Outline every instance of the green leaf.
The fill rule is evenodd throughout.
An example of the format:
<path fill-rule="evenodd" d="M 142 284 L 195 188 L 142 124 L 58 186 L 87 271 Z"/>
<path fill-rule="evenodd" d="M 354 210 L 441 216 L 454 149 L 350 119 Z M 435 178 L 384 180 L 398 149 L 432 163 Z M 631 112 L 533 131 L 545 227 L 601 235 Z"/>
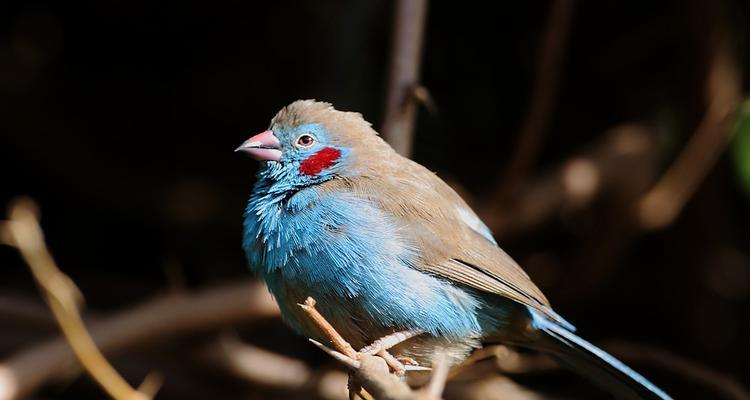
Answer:
<path fill-rule="evenodd" d="M 750 196 L 750 99 L 746 99 L 739 108 L 731 131 L 732 139 L 731 150 L 739 185 L 746 194 Z"/>

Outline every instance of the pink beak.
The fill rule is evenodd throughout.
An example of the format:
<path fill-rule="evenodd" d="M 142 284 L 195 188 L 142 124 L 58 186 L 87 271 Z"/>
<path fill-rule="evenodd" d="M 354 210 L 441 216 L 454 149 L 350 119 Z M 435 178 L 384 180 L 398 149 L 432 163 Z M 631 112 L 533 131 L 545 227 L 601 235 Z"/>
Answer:
<path fill-rule="evenodd" d="M 245 152 L 258 161 L 280 161 L 282 154 L 281 147 L 281 143 L 271 130 L 267 130 L 254 136 L 247 140 L 235 150 Z"/>

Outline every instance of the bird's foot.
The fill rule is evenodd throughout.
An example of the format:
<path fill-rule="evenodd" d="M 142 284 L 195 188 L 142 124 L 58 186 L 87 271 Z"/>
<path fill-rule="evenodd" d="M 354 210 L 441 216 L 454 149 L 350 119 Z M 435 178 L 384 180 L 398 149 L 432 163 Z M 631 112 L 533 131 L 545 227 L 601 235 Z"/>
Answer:
<path fill-rule="evenodd" d="M 399 376 L 404 376 L 406 371 L 415 370 L 431 370 L 420 366 L 412 359 L 404 358 L 407 362 L 403 362 L 388 352 L 389 349 L 424 332 L 420 330 L 410 330 L 395 332 L 376 340 L 371 344 L 362 348 L 358 353 L 352 347 L 315 308 L 315 300 L 308 297 L 304 304 L 299 305 L 320 329 L 329 342 L 334 346 L 335 350 L 313 339 L 309 339 L 310 341 L 337 360 L 355 370 L 361 365 L 360 361 L 363 356 L 374 356 L 382 358 L 392 372 Z"/>
<path fill-rule="evenodd" d="M 308 339 L 315 345 L 335 359 L 351 369 L 349 377 L 349 399 L 353 400 L 357 398 L 368 400 L 373 399 L 356 379 L 356 372 L 365 365 L 373 366 L 372 362 L 367 365 L 368 357 L 380 357 L 387 365 L 382 365 L 400 377 L 404 376 L 406 371 L 428 371 L 432 369 L 419 366 L 412 358 L 396 358 L 386 350 L 422 332 L 400 332 L 386 336 L 363 348 L 361 352 L 357 352 L 316 309 L 314 299 L 308 298 L 300 307 L 304 310 L 313 323 L 317 325 L 325 337 L 336 349 L 333 349 L 313 339 Z"/>
<path fill-rule="evenodd" d="M 332 349 L 321 343 L 312 339 L 308 339 L 314 344 L 322 350 L 343 364 L 355 370 L 360 367 L 360 361 L 363 356 L 372 356 L 382 358 L 391 371 L 397 376 L 402 377 L 409 371 L 430 371 L 430 368 L 420 366 L 414 359 L 407 357 L 395 357 L 386 350 L 382 348 L 375 353 L 367 352 L 356 352 L 352 354 L 345 354 L 339 351 Z"/>
<path fill-rule="evenodd" d="M 400 377 L 404 377 L 407 369 L 405 365 L 399 359 L 388 352 L 387 350 L 382 349 L 373 356 L 381 357 L 386 363 L 390 369 L 396 376 Z M 366 353 L 362 353 L 362 354 L 370 355 Z"/>
<path fill-rule="evenodd" d="M 411 357 L 399 356 L 395 358 L 399 361 L 404 365 L 419 366 L 419 363 Z"/>
<path fill-rule="evenodd" d="M 403 378 L 407 369 L 406 364 L 413 366 L 418 366 L 415 360 L 407 357 L 396 357 L 388 352 L 389 349 L 411 338 L 424 333 L 420 330 L 406 330 L 396 332 L 380 338 L 359 350 L 360 354 L 376 356 L 383 358 L 386 363 L 394 374 Z M 403 363 L 402 359 L 408 361 Z"/>

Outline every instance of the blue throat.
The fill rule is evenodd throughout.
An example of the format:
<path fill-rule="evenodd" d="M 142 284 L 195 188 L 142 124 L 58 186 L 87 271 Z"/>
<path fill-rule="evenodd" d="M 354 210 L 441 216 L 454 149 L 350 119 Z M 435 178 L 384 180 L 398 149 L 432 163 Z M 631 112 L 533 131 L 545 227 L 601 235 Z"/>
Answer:
<path fill-rule="evenodd" d="M 298 232 L 290 232 L 283 222 L 286 216 L 296 208 L 300 206 L 301 201 L 308 197 L 300 193 L 314 183 L 321 183 L 334 177 L 330 174 L 317 177 L 313 183 L 310 178 L 300 176 L 297 172 L 298 163 L 292 162 L 288 163 L 266 162 L 257 173 L 257 180 L 245 211 L 244 218 L 244 228 L 243 247 L 246 252 L 250 267 L 254 272 L 263 276 L 286 264 L 292 252 L 294 244 L 289 241 Z M 291 202 L 292 197 L 300 197 Z"/>

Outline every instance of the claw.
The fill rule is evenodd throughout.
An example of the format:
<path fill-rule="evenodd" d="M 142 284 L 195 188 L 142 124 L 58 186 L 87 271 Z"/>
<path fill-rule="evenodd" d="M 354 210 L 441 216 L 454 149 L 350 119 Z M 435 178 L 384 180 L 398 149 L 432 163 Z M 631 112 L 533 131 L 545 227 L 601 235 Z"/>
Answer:
<path fill-rule="evenodd" d="M 375 355 L 382 358 L 383 358 L 394 374 L 400 377 L 404 377 L 406 372 L 405 365 L 402 363 L 395 357 L 385 350 L 381 350 Z"/>
<path fill-rule="evenodd" d="M 417 365 L 405 365 L 405 371 L 409 372 L 420 371 L 432 371 L 432 368 L 428 367 L 421 366 Z"/>
<path fill-rule="evenodd" d="M 397 359 L 398 360 L 405 365 L 418 366 L 419 364 L 417 361 L 410 357 L 402 356 L 398 356 Z"/>

